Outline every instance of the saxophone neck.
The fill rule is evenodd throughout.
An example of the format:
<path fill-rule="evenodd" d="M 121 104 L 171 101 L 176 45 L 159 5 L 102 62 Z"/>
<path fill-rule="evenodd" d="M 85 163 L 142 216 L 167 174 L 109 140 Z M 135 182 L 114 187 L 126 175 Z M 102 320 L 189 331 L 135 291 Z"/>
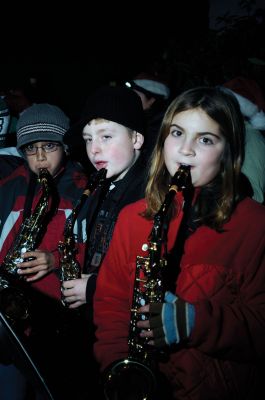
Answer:
<path fill-rule="evenodd" d="M 107 169 L 103 168 L 92 174 L 91 173 L 90 178 L 88 184 L 86 188 L 83 193 L 83 195 L 87 195 L 88 196 L 98 187 L 102 186 L 105 182 L 106 181 Z"/>
<path fill-rule="evenodd" d="M 67 239 L 72 233 L 73 228 L 77 217 L 80 210 L 87 199 L 93 192 L 97 187 L 102 186 L 106 179 L 107 170 L 106 169 L 102 169 L 97 172 L 97 173 L 93 175 L 89 181 L 87 186 L 84 190 L 81 196 L 78 200 L 70 215 L 68 217 L 66 221 L 64 232 L 65 237 L 67 241 Z"/>

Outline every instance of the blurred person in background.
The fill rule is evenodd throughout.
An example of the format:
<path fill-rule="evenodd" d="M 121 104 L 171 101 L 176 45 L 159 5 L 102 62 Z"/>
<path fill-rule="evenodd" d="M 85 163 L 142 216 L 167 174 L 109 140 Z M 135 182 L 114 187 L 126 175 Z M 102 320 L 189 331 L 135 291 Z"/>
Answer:
<path fill-rule="evenodd" d="M 155 145 L 161 123 L 165 111 L 168 105 L 168 101 L 170 96 L 170 89 L 167 83 L 160 77 L 150 73 L 141 72 L 132 79 L 125 82 L 125 85 L 135 91 L 140 97 L 145 114 L 146 120 L 146 132 L 144 148 L 146 153 L 150 156 Z"/>

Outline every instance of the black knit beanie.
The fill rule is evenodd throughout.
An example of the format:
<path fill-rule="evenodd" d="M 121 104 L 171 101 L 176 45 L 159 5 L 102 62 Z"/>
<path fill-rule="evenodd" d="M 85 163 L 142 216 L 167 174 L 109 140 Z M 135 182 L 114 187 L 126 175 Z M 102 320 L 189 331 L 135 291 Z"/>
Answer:
<path fill-rule="evenodd" d="M 81 134 L 84 127 L 90 120 L 97 118 L 102 118 L 122 125 L 143 134 L 145 129 L 144 120 L 144 113 L 140 97 L 133 91 L 125 87 L 113 87 L 107 86 L 99 89 L 89 96 L 86 104 L 81 115 L 80 121 L 73 125 L 64 137 L 64 142 L 68 144 L 71 140 L 72 135 Z"/>

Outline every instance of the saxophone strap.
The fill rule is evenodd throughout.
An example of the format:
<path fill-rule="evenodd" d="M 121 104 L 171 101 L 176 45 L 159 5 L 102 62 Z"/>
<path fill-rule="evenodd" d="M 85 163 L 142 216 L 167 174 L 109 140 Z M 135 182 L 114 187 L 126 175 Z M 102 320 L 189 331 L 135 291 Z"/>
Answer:
<path fill-rule="evenodd" d="M 180 272 L 180 267 L 181 259 L 184 253 L 184 247 L 186 241 L 189 237 L 196 229 L 196 225 L 194 222 L 194 210 L 192 206 L 192 202 L 193 196 L 190 191 L 185 191 L 184 195 L 183 214 L 182 220 L 179 229 L 177 233 L 175 242 L 173 247 L 170 252 L 166 252 L 166 258 L 168 263 L 168 267 L 165 274 L 165 285 L 169 291 L 175 292 L 175 283 L 177 279 Z"/>
<path fill-rule="evenodd" d="M 129 174 L 122 179 L 110 184 L 111 190 L 107 187 L 103 187 L 101 191 L 98 192 L 98 198 L 93 202 L 98 204 L 93 214 L 92 220 L 88 227 L 87 235 L 88 235 L 86 260 L 84 268 L 84 273 L 92 273 L 97 271 L 101 264 L 105 255 L 110 242 L 118 215 L 126 200 L 128 191 L 127 188 L 131 178 Z"/>

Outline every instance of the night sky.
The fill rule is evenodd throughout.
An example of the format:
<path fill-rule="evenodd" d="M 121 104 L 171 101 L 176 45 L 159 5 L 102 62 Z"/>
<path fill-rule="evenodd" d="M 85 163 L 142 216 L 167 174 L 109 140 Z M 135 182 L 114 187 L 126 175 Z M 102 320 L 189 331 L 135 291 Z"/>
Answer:
<path fill-rule="evenodd" d="M 229 9 L 236 0 L 167 1 L 163 1 L 156 5 L 152 2 L 142 1 L 126 2 L 118 8 L 114 2 L 98 2 L 91 7 L 90 3 L 84 4 L 72 3 L 68 9 L 64 5 L 59 13 L 55 12 L 51 5 L 39 3 L 30 13 L 35 13 L 33 18 L 23 10 L 23 17 L 19 18 L 19 10 L 16 9 L 18 18 L 8 25 L 5 36 L 4 44 L 6 52 L 2 50 L 0 84 L 5 80 L 19 79 L 22 75 L 36 78 L 39 85 L 47 100 L 53 103 L 57 103 L 68 112 L 74 114 L 79 110 L 90 91 L 99 86 L 111 82 L 120 82 L 132 77 L 140 71 L 147 70 L 163 57 L 164 52 L 171 42 L 184 44 L 187 48 L 192 41 L 199 40 L 207 35 L 217 13 L 221 13 L 220 4 Z"/>

